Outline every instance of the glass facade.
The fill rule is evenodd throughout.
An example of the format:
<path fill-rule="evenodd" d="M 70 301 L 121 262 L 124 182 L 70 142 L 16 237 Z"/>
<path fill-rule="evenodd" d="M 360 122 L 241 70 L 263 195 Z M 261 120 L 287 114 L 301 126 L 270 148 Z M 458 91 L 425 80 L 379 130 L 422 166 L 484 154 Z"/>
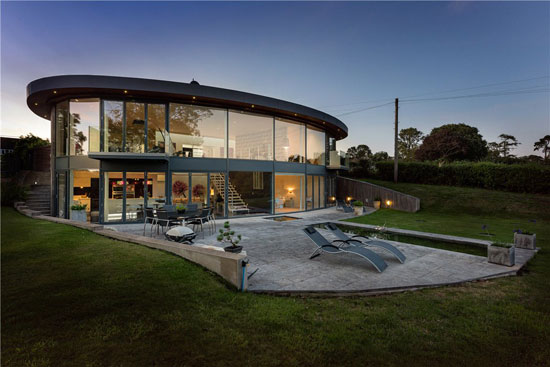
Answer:
<path fill-rule="evenodd" d="M 166 105 L 162 104 L 147 104 L 147 152 L 152 153 L 165 153 L 165 147 L 167 134 L 166 127 Z"/>
<path fill-rule="evenodd" d="M 66 101 L 58 103 L 56 106 L 55 123 L 55 128 L 56 134 L 55 138 L 56 142 L 56 156 L 67 156 L 67 141 L 68 137 L 69 115 L 69 103 Z"/>
<path fill-rule="evenodd" d="M 100 114 L 99 99 L 93 98 L 88 99 L 71 99 L 69 105 L 70 117 L 69 130 L 70 141 L 69 143 L 70 155 L 86 155 L 90 152 L 99 152 L 100 148 Z"/>
<path fill-rule="evenodd" d="M 104 172 L 104 214 L 103 218 L 104 222 L 120 222 L 123 218 L 123 212 L 124 198 L 125 184 L 123 172 Z"/>
<path fill-rule="evenodd" d="M 145 103 L 125 102 L 125 115 L 126 119 L 125 130 L 125 151 L 132 153 L 145 153 Z"/>
<path fill-rule="evenodd" d="M 273 160 L 273 117 L 241 112 L 243 111 L 229 111 L 229 122 L 228 126 L 229 146 L 228 158 L 262 160 Z"/>
<path fill-rule="evenodd" d="M 305 176 L 303 175 L 287 173 L 276 173 L 275 176 L 274 199 L 274 213 L 282 213 L 300 211 L 305 210 Z"/>
<path fill-rule="evenodd" d="M 197 204 L 198 204 L 198 208 L 206 207 L 208 202 L 208 194 L 207 190 L 208 186 L 208 173 L 191 173 L 191 202 Z"/>
<path fill-rule="evenodd" d="M 86 218 L 88 222 L 99 222 L 100 198 L 99 187 L 100 189 L 100 174 L 99 170 L 74 170 L 72 173 L 72 192 L 71 205 L 79 204 L 82 205 L 86 205 Z"/>
<path fill-rule="evenodd" d="M 111 152 L 123 152 L 123 119 L 124 117 L 123 102 L 115 101 L 104 101 L 103 104 L 104 126 L 104 151 Z"/>
<path fill-rule="evenodd" d="M 288 120 L 284 120 L 275 118 L 275 160 L 280 161 L 289 162 L 304 163 L 305 159 L 305 124 L 295 122 Z"/>
<path fill-rule="evenodd" d="M 59 172 L 57 175 L 57 216 L 61 218 L 66 218 L 66 204 L 67 172 Z"/>
<path fill-rule="evenodd" d="M 172 190 L 171 194 L 172 198 L 172 204 L 185 204 L 189 203 L 189 173 L 172 173 Z"/>
<path fill-rule="evenodd" d="M 147 207 L 163 206 L 166 202 L 166 174 L 163 172 L 148 172 L 147 177 Z"/>
<path fill-rule="evenodd" d="M 307 162 L 310 164 L 321 165 L 325 165 L 325 132 L 319 129 L 311 128 L 313 127 L 308 126 L 307 131 Z"/>
<path fill-rule="evenodd" d="M 225 142 L 227 110 L 190 105 L 170 103 L 170 122 L 169 126 L 170 134 L 170 151 L 171 155 L 182 157 L 193 157 L 226 158 L 226 146 Z"/>
<path fill-rule="evenodd" d="M 272 172 L 230 172 L 227 188 L 228 202 L 228 216 L 234 216 L 258 214 L 267 214 L 271 213 L 271 188 Z"/>

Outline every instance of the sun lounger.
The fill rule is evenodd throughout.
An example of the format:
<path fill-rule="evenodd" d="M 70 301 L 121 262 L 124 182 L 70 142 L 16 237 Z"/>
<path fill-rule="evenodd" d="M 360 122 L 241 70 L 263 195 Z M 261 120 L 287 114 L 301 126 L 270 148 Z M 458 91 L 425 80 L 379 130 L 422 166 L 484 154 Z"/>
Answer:
<path fill-rule="evenodd" d="M 320 255 L 322 253 L 332 254 L 349 253 L 360 256 L 368 261 L 380 272 L 384 271 L 387 265 L 381 257 L 372 251 L 360 246 L 349 245 L 348 241 L 338 240 L 330 242 L 312 227 L 310 226 L 303 229 L 305 233 L 315 244 L 318 248 L 311 254 L 310 259 Z"/>
<path fill-rule="evenodd" d="M 340 240 L 346 241 L 352 244 L 371 246 L 376 246 L 384 249 L 394 255 L 401 263 L 405 262 L 406 258 L 404 254 L 394 246 L 384 241 L 378 240 L 363 236 L 357 235 L 349 236 L 338 228 L 334 223 L 328 223 L 324 226 L 329 230 Z"/>
<path fill-rule="evenodd" d="M 338 210 L 342 210 L 346 213 L 354 212 L 354 209 L 349 205 L 344 202 L 346 201 L 341 200 L 337 200 L 337 204 L 336 209 Z"/>

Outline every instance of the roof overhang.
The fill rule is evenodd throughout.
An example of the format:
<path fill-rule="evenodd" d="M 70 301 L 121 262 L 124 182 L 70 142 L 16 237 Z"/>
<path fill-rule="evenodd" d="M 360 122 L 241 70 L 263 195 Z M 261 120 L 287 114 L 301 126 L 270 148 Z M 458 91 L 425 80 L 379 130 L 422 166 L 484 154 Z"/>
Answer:
<path fill-rule="evenodd" d="M 339 140 L 345 138 L 348 134 L 347 126 L 340 120 L 321 111 L 287 101 L 244 92 L 196 84 L 136 78 L 90 75 L 64 75 L 43 78 L 33 81 L 27 85 L 27 105 L 36 115 L 49 119 L 51 107 L 57 102 L 71 98 L 93 98 L 139 99 L 162 102 L 175 102 L 236 109 L 272 115 L 308 123 L 323 129 Z"/>

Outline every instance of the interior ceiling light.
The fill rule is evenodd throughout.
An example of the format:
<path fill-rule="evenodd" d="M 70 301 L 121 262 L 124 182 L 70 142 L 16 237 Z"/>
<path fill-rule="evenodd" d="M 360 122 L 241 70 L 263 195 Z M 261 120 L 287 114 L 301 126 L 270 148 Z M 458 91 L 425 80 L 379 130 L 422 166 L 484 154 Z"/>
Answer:
<path fill-rule="evenodd" d="M 129 92 L 126 90 L 124 90 L 124 94 L 127 94 Z"/>
<path fill-rule="evenodd" d="M 55 90 L 52 92 L 55 94 L 57 94 L 57 91 Z"/>
<path fill-rule="evenodd" d="M 38 103 L 36 102 L 33 104 L 36 106 L 38 106 Z"/>
<path fill-rule="evenodd" d="M 194 100 L 197 98 L 194 96 L 191 98 Z"/>

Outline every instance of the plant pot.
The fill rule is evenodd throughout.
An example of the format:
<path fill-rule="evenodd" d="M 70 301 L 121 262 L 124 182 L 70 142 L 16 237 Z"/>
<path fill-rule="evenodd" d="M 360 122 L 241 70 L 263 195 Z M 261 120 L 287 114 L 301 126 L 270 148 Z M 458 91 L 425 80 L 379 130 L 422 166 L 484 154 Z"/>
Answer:
<path fill-rule="evenodd" d="M 243 247 L 241 246 L 228 246 L 223 248 L 225 252 L 235 253 L 239 253 L 241 252 Z"/>
<path fill-rule="evenodd" d="M 357 216 L 362 215 L 363 213 L 363 207 L 361 206 L 354 206 L 354 215 Z"/>
<path fill-rule="evenodd" d="M 380 209 L 380 206 L 381 202 L 379 201 L 373 201 L 373 207 L 376 209 Z"/>
<path fill-rule="evenodd" d="M 509 247 L 500 247 L 491 245 L 487 247 L 488 251 L 488 262 L 501 265 L 510 266 L 515 266 L 515 246 Z"/>
<path fill-rule="evenodd" d="M 86 222 L 87 220 L 86 210 L 70 210 L 70 219 L 74 221 Z"/>
<path fill-rule="evenodd" d="M 535 250 L 536 248 L 536 234 L 528 234 L 514 233 L 514 243 L 515 247 L 524 249 Z"/>

